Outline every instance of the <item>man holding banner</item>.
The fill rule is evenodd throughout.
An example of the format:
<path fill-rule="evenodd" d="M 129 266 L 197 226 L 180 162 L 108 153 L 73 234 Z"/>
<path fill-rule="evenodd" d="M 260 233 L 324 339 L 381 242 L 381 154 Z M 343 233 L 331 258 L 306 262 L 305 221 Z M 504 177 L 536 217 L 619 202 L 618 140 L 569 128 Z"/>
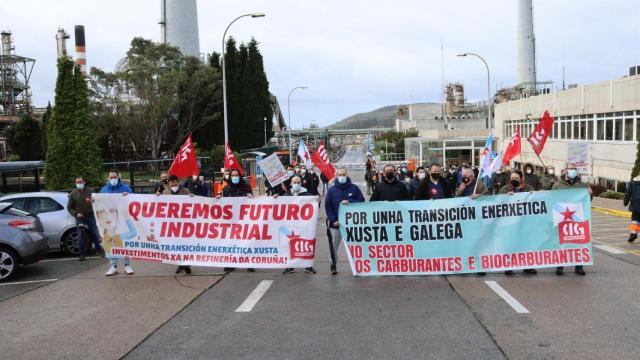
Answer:
<path fill-rule="evenodd" d="M 346 169 L 340 168 L 335 171 L 336 178 L 332 187 L 330 187 L 325 200 L 325 207 L 329 230 L 329 240 L 331 260 L 331 271 L 332 275 L 337 274 L 337 270 L 338 252 L 340 244 L 342 240 L 342 234 L 340 230 L 340 224 L 338 217 L 340 208 L 351 203 L 360 203 L 365 201 L 364 197 L 358 186 L 352 183 L 347 174 Z"/>
<path fill-rule="evenodd" d="M 568 162 L 566 168 L 564 175 L 553 185 L 552 189 L 555 190 L 565 189 L 580 188 L 586 188 L 592 198 L 592 189 L 588 183 L 583 183 L 578 175 L 577 170 L 577 164 L 573 162 Z M 575 268 L 575 272 L 580 275 L 587 275 L 582 265 L 576 265 Z M 563 275 L 564 271 L 564 266 L 560 266 L 556 268 L 556 275 Z M 572 214 L 568 208 L 567 208 L 567 217 L 572 218 Z"/>

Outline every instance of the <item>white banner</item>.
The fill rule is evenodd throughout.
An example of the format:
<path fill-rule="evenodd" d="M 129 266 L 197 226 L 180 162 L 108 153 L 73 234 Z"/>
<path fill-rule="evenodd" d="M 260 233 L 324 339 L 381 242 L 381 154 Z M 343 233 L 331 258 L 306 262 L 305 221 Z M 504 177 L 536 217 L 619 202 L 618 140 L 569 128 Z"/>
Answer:
<path fill-rule="evenodd" d="M 290 178 L 289 177 L 286 170 L 282 164 L 276 153 L 273 154 L 261 160 L 260 165 L 262 171 L 267 178 L 272 187 L 274 187 L 283 182 Z"/>
<path fill-rule="evenodd" d="M 173 195 L 94 194 L 94 211 L 105 250 L 109 256 L 118 257 L 128 256 L 135 259 L 181 265 L 259 268 L 313 267 L 315 255 L 318 204 L 316 196 L 290 197 L 223 198 L 219 199 Z"/>
<path fill-rule="evenodd" d="M 580 174 L 591 175 L 590 167 L 589 150 L 589 144 L 586 142 L 567 142 L 567 162 L 575 162 L 577 166 L 577 170 Z"/>

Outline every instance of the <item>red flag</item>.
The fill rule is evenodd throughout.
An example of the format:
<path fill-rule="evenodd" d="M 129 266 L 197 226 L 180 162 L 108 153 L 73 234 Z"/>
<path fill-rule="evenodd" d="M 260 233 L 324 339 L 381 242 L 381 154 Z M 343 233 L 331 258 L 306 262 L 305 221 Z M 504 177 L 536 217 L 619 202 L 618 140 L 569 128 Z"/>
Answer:
<path fill-rule="evenodd" d="M 315 165 L 328 179 L 332 179 L 334 177 L 335 171 L 334 167 L 332 165 L 329 160 L 327 152 L 323 142 L 320 142 L 318 146 L 312 156 L 311 160 Z"/>
<path fill-rule="evenodd" d="M 181 147 L 169 170 L 169 175 L 175 175 L 179 177 L 188 177 L 199 173 L 199 169 L 196 158 L 195 149 L 192 142 L 191 132 L 187 138 L 185 142 Z"/>
<path fill-rule="evenodd" d="M 516 130 L 512 136 L 510 141 L 504 153 L 503 158 L 503 165 L 508 165 L 511 160 L 521 153 L 521 138 L 519 128 L 516 128 Z"/>
<path fill-rule="evenodd" d="M 229 171 L 236 169 L 240 172 L 240 176 L 243 176 L 243 171 L 228 143 L 227 142 L 225 153 L 224 168 Z"/>
<path fill-rule="evenodd" d="M 535 129 L 527 139 L 538 156 L 542 151 L 547 139 L 551 132 L 554 120 L 549 114 L 548 111 L 545 111 L 543 116 L 538 124 Z"/>

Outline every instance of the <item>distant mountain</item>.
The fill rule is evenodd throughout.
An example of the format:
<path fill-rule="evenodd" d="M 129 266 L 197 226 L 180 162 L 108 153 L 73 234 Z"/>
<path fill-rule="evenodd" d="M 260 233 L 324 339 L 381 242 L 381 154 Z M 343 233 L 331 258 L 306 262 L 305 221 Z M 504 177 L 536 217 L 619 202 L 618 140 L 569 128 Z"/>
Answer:
<path fill-rule="evenodd" d="M 392 105 L 390 106 L 386 106 L 369 112 L 356 114 L 339 121 L 327 127 L 329 129 L 354 129 L 377 128 L 390 128 L 395 126 L 396 113 L 397 105 Z"/>

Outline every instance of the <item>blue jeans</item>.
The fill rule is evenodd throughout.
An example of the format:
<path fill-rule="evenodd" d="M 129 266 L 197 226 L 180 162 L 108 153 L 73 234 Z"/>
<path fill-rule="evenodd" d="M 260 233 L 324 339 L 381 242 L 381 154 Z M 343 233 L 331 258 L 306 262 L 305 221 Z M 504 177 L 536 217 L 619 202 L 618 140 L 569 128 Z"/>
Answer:
<path fill-rule="evenodd" d="M 90 238 L 95 247 L 96 251 L 101 251 L 101 243 L 100 238 L 97 227 L 95 218 L 92 214 L 91 216 L 86 216 L 80 219 L 76 217 L 76 232 L 79 243 L 79 248 L 80 256 L 85 256 L 85 243 L 87 239 L 83 239 L 83 233 L 78 225 L 82 224 L 87 226 L 89 235 Z"/>

